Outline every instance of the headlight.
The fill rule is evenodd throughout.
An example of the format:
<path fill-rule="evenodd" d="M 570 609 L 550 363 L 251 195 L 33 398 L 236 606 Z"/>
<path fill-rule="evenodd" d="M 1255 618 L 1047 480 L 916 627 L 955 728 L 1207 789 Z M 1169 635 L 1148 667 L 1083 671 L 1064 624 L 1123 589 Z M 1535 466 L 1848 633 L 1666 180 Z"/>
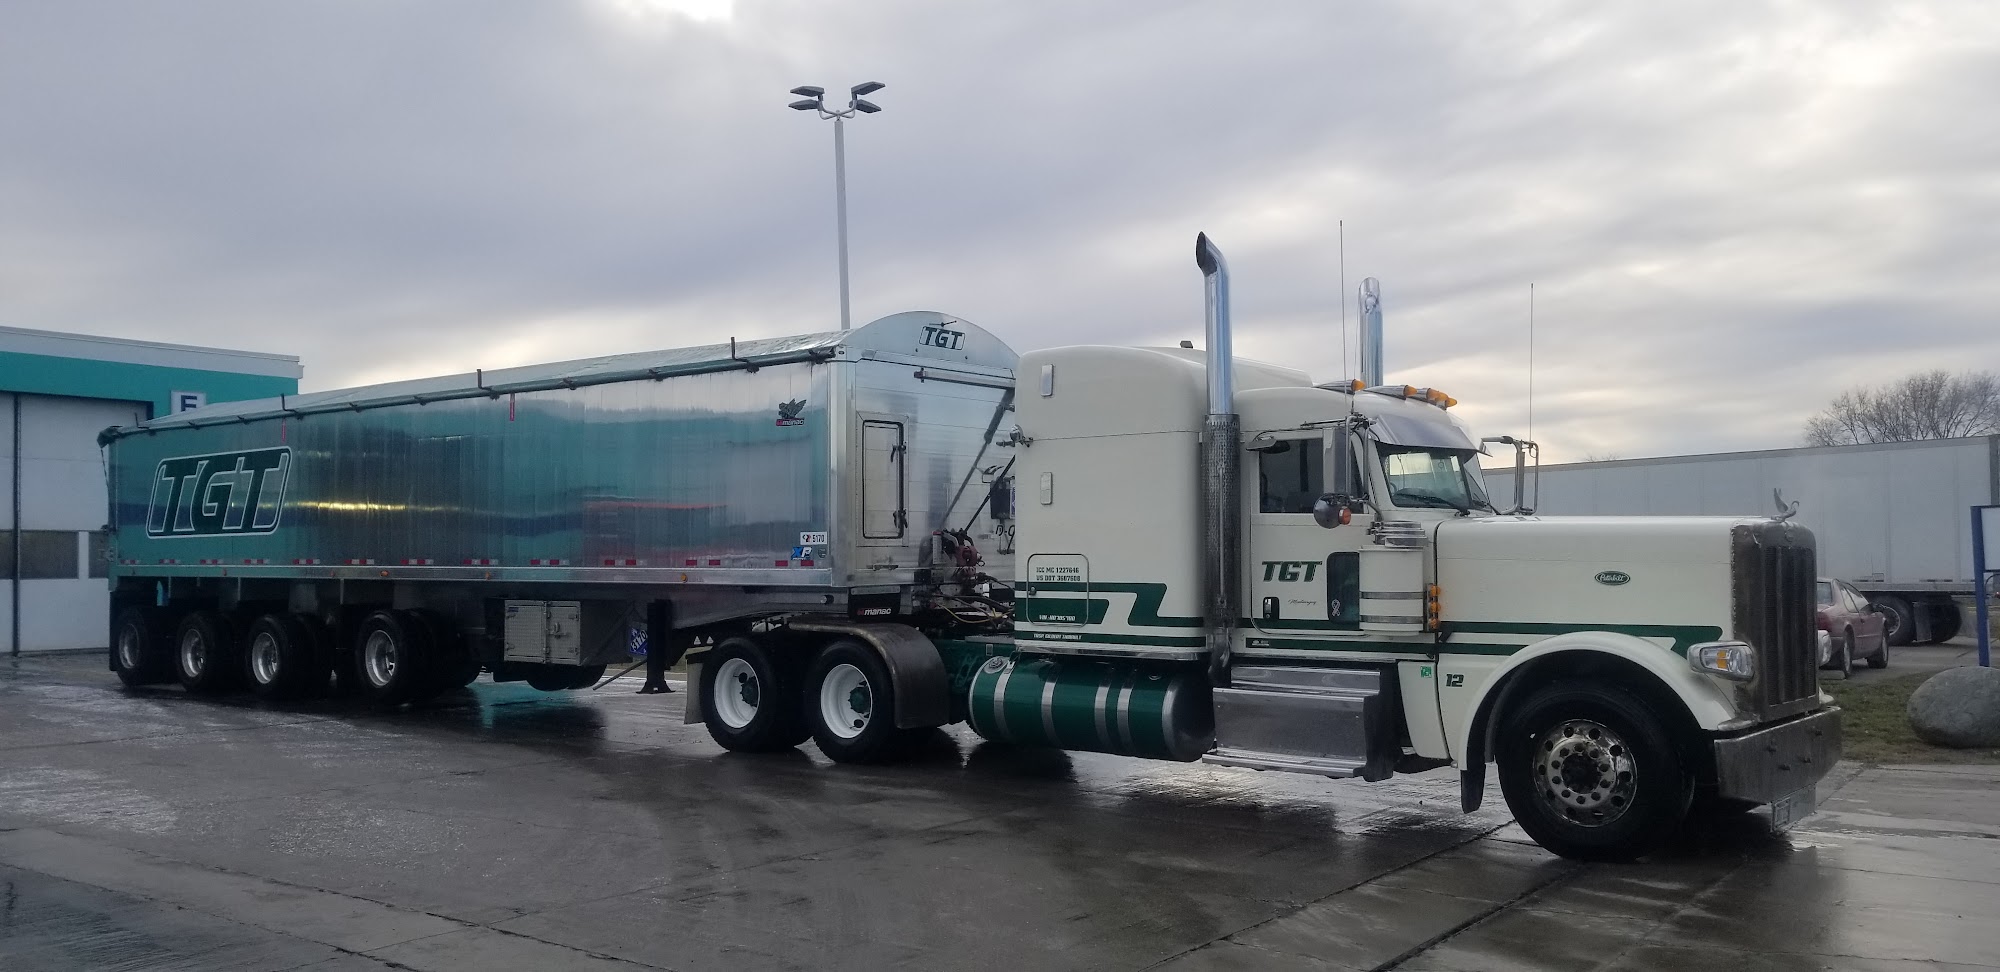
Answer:
<path fill-rule="evenodd" d="M 1713 642 L 1693 645 L 1688 650 L 1687 657 L 1691 668 L 1695 671 L 1739 681 L 1748 681 L 1755 677 L 1755 655 L 1751 646 L 1742 642 Z"/>

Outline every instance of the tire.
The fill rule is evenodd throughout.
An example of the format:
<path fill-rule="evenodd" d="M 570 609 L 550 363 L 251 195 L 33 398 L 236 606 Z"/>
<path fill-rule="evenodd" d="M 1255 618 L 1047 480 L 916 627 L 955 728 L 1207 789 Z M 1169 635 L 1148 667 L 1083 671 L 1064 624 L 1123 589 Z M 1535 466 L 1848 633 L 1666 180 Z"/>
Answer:
<path fill-rule="evenodd" d="M 805 682 L 804 710 L 815 743 L 828 758 L 841 763 L 877 763 L 902 754 L 914 733 L 898 729 L 894 721 L 895 703 L 893 680 L 877 652 L 856 641 L 843 639 L 830 643 L 816 656 Z"/>
<path fill-rule="evenodd" d="M 1888 644 L 1899 647 L 1912 643 L 1915 629 L 1913 608 L 1908 600 L 1894 595 L 1882 595 L 1872 599 L 1872 604 L 1880 609 L 1884 617 L 1884 633 Z"/>
<path fill-rule="evenodd" d="M 205 695 L 221 694 L 237 687 L 241 677 L 240 641 L 235 624 L 226 616 L 214 610 L 198 610 L 188 614 L 176 628 L 173 643 L 175 672 L 180 682 L 190 693 Z"/>
<path fill-rule="evenodd" d="M 539 666 L 524 679 L 531 687 L 544 692 L 553 692 L 589 688 L 601 678 L 607 666 L 573 666 L 548 664 Z"/>
<path fill-rule="evenodd" d="M 1519 825 L 1541 846 L 1563 857 L 1587 861 L 1629 861 L 1652 850 L 1675 833 L 1687 817 L 1694 790 L 1689 771 L 1662 717 L 1641 697 L 1616 685 L 1566 680 L 1545 686 L 1503 713 L 1496 754 L 1504 796 Z M 1584 792 L 1579 784 L 1588 782 L 1593 788 Z"/>
<path fill-rule="evenodd" d="M 1929 643 L 1936 644 L 1947 642 L 1958 636 L 1962 629 L 1962 615 L 1956 603 L 1947 601 L 1927 603 L 1924 608 L 1930 611 L 1932 639 Z"/>
<path fill-rule="evenodd" d="M 111 667 L 125 686 L 136 687 L 175 681 L 174 630 L 170 614 L 159 608 L 131 607 L 119 612 L 114 619 L 110 657 Z"/>
<path fill-rule="evenodd" d="M 771 752 L 796 747 L 812 734 L 806 722 L 796 666 L 750 637 L 728 637 L 709 652 L 702 665 L 700 686 L 704 719 L 712 738 L 726 749 L 738 752 Z"/>
<path fill-rule="evenodd" d="M 1872 669 L 1882 670 L 1888 668 L 1890 649 L 1885 638 L 1878 648 L 1877 652 L 1867 659 L 1867 665 Z"/>
<path fill-rule="evenodd" d="M 482 664 L 470 644 L 450 618 L 428 611 L 407 612 L 424 628 L 426 641 L 432 652 L 427 668 L 429 683 L 421 694 L 424 698 L 469 685 L 482 673 Z"/>
<path fill-rule="evenodd" d="M 1844 633 L 1838 655 L 1839 663 L 1835 668 L 1846 678 L 1851 678 L 1854 671 L 1854 639 L 1852 631 L 1848 630 Z"/>
<path fill-rule="evenodd" d="M 433 686 L 429 674 L 432 653 L 428 628 L 409 612 L 380 610 L 369 614 L 357 631 L 352 661 L 355 687 L 361 696 L 375 704 L 394 705 L 412 701 Z"/>
<path fill-rule="evenodd" d="M 279 701 L 301 698 L 324 686 L 328 674 L 316 636 L 303 621 L 291 614 L 266 614 L 256 620 L 245 635 L 243 650 L 244 679 L 254 694 L 266 700 Z"/>

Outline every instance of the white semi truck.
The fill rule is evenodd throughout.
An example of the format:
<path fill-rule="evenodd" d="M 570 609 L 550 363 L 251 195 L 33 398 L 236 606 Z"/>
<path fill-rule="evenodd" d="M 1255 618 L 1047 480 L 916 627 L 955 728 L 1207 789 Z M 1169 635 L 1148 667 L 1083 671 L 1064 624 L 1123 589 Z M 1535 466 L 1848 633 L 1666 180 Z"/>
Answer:
<path fill-rule="evenodd" d="M 207 408 L 108 432 L 115 531 L 112 668 L 129 684 L 177 680 L 196 693 L 247 689 L 274 699 L 342 686 L 385 705 L 417 700 L 488 674 L 553 691 L 590 685 L 634 644 L 690 662 L 689 716 L 729 750 L 779 750 L 810 740 L 840 763 L 893 759 L 913 736 L 961 720 L 990 741 L 1372 780 L 1448 766 L 1458 769 L 1464 808 L 1478 807 L 1490 764 L 1520 825 L 1547 848 L 1580 859 L 1625 859 L 1646 853 L 1691 815 L 1770 803 L 1779 823 L 1811 811 L 1814 786 L 1841 754 L 1840 716 L 1816 682 L 1812 534 L 1775 517 L 1545 518 L 1497 508 L 1482 486 L 1478 448 L 1437 390 L 1337 381 L 1232 357 L 1225 263 L 1205 237 L 1196 244 L 1209 295 L 1206 350 L 1074 346 L 1017 355 L 980 327 L 932 312 L 901 314 L 846 332 L 631 355 Z"/>
<path fill-rule="evenodd" d="M 1821 575 L 1850 581 L 1882 612 L 1891 645 L 1946 642 L 1961 633 L 1963 613 L 1957 599 L 1971 597 L 1973 563 L 1969 507 L 2000 504 L 2000 434 L 1952 439 L 1553 464 L 1525 474 L 1530 495 L 1539 492 L 1538 511 L 1558 515 L 1741 515 L 1775 508 L 1774 495 L 1797 507 L 1796 521 L 1814 531 Z M 1513 471 L 1494 471 L 1495 489 L 1512 490 Z"/>

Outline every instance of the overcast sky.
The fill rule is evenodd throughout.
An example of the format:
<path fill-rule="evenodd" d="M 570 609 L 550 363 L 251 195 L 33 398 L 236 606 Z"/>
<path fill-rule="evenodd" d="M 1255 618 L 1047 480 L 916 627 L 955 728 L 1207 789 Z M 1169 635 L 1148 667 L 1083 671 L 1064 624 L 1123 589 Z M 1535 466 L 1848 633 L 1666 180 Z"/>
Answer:
<path fill-rule="evenodd" d="M 299 354 L 309 390 L 502 365 L 837 328 L 830 124 L 785 108 L 791 85 L 889 84 L 848 134 L 856 323 L 904 309 L 937 309 L 979 323 L 1021 350 L 1071 343 L 1168 343 L 1202 334 L 1193 234 L 1208 230 L 1232 261 L 1240 353 L 1342 376 L 1337 220 L 1345 220 L 1347 301 L 1364 275 L 1383 280 L 1389 378 L 1448 389 L 1480 433 L 1526 432 L 1528 284 L 1537 301 L 1535 431 L 1554 460 L 1796 446 L 1803 418 L 1844 387 L 1928 368 L 2000 368 L 2000 2 L 1893 2 L 1459 3 L 696 0 L 175 0 L 7 0 L 0 4 L 0 324 Z"/>

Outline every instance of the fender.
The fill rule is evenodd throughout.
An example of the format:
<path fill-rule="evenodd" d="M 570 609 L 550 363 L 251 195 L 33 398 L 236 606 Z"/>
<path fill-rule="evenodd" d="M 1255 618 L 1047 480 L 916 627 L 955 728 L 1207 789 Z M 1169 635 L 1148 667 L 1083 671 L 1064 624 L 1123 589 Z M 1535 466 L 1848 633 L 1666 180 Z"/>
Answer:
<path fill-rule="evenodd" d="M 941 655 L 934 644 L 918 630 L 906 625 L 886 623 L 863 623 L 831 618 L 795 618 L 786 623 L 790 630 L 847 635 L 872 648 L 883 661 L 893 682 L 896 726 L 905 729 L 943 726 L 951 721 L 950 681 Z"/>
<path fill-rule="evenodd" d="M 1462 721 L 1448 728 L 1447 744 L 1455 762 L 1462 771 L 1477 768 L 1467 762 L 1482 763 L 1492 758 L 1493 721 L 1485 718 L 1512 693 L 1517 682 L 1509 677 L 1524 666 L 1553 655 L 1575 652 L 1590 652 L 1616 657 L 1636 664 L 1664 683 L 1684 704 L 1702 730 L 1714 730 L 1737 714 L 1727 691 L 1711 677 L 1690 670 L 1684 657 L 1662 646 L 1631 635 L 1601 631 L 1582 631 L 1558 635 L 1535 643 L 1508 657 L 1506 662 L 1492 672 L 1478 690 Z M 1447 643 L 1438 646 L 1442 655 L 1451 654 Z M 1475 728 L 1481 732 L 1475 743 Z"/>

